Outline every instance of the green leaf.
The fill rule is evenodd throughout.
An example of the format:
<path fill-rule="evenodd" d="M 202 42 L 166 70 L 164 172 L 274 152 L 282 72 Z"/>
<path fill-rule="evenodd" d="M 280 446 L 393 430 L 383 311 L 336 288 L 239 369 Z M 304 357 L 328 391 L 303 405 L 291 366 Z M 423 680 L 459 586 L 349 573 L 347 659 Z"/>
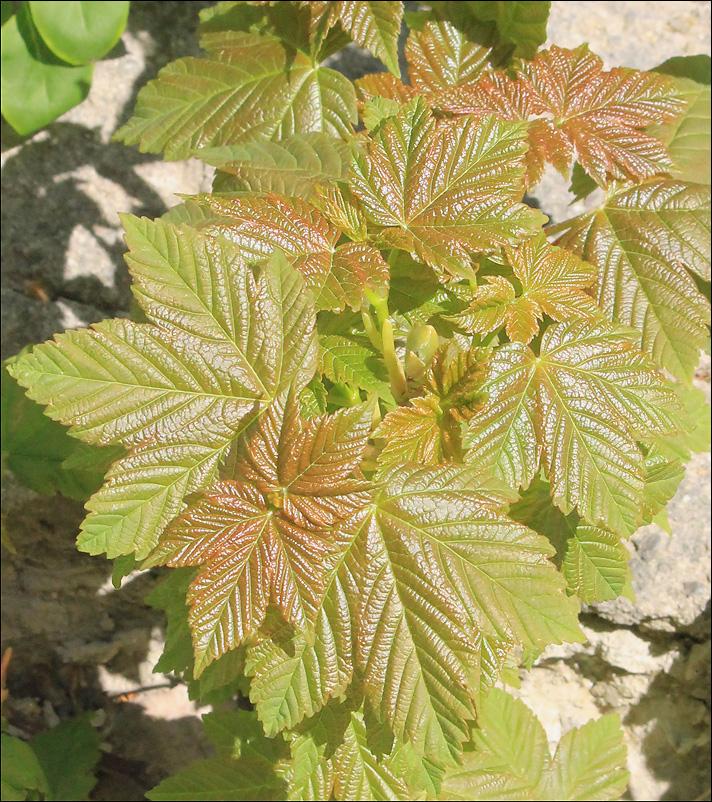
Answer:
<path fill-rule="evenodd" d="M 653 179 L 641 185 L 625 189 L 615 194 L 598 210 L 576 219 L 558 243 L 578 254 L 598 268 L 597 296 L 600 307 L 609 319 L 636 328 L 642 333 L 642 350 L 686 384 L 699 361 L 699 351 L 706 346 L 710 316 L 709 304 L 697 288 L 688 270 L 708 281 L 710 276 L 710 187 L 664 179 Z"/>
<path fill-rule="evenodd" d="M 355 92 L 347 78 L 332 70 L 314 64 L 309 55 L 288 50 L 281 41 L 271 36 L 227 31 L 204 35 L 202 42 L 209 55 L 205 59 L 185 58 L 171 63 L 162 69 L 158 77 L 140 90 L 134 115 L 116 134 L 115 138 L 128 144 L 138 144 L 142 152 L 164 152 L 167 159 L 188 158 L 196 148 L 238 145 L 257 140 L 281 140 L 296 134 L 320 131 L 332 136 L 346 138 L 356 118 Z"/>
<path fill-rule="evenodd" d="M 285 798 L 287 786 L 286 779 L 286 746 L 283 741 L 265 738 L 254 715 L 245 711 L 236 711 L 226 714 L 209 714 L 206 718 L 206 730 L 215 744 L 223 754 L 214 758 L 194 762 L 181 772 L 168 778 L 146 794 L 147 798 L 156 802 L 163 800 L 208 800 L 238 802 L 242 800 L 279 800 Z"/>
<path fill-rule="evenodd" d="M 333 382 L 343 381 L 349 384 L 363 389 L 368 392 L 374 392 L 388 404 L 394 403 L 384 363 L 382 357 L 364 336 L 352 335 L 325 334 L 319 336 L 320 354 L 319 359 L 324 375 Z"/>
<path fill-rule="evenodd" d="M 623 594 L 631 580 L 631 573 L 628 565 L 629 557 L 628 553 L 618 536 L 601 528 L 579 523 L 574 530 L 574 536 L 568 541 L 563 566 L 563 572 L 569 586 L 585 604 L 612 600 Z"/>
<path fill-rule="evenodd" d="M 669 122 L 652 127 L 647 131 L 661 140 L 666 147 L 674 165 L 670 173 L 673 178 L 692 183 L 709 184 L 711 167 L 710 150 L 710 128 L 711 112 L 710 85 L 704 86 L 687 79 L 679 79 L 678 83 L 680 94 L 688 103 L 683 115 Z"/>
<path fill-rule="evenodd" d="M 50 787 L 41 765 L 32 747 L 24 741 L 3 732 L 1 736 L 2 744 L 2 765 L 1 772 L 2 800 L 16 800 L 22 802 L 28 798 L 28 794 L 50 794 Z"/>
<path fill-rule="evenodd" d="M 379 232 L 378 237 L 386 244 L 409 252 L 438 270 L 466 276 L 473 275 L 469 254 L 488 251 L 499 245 L 516 243 L 519 238 L 536 233 L 545 219 L 540 213 L 523 205 L 524 179 L 525 129 L 522 125 L 506 123 L 491 117 L 481 121 L 468 118 L 437 123 L 421 98 L 405 106 L 397 117 L 386 120 L 372 136 L 364 155 L 355 155 L 350 189 L 360 201 L 367 219 Z"/>
<path fill-rule="evenodd" d="M 37 492 L 48 494 L 60 493 L 71 498 L 84 501 L 101 486 L 105 474 L 113 460 L 121 456 L 123 449 L 118 447 L 99 449 L 79 441 L 69 436 L 65 427 L 47 417 L 40 406 L 29 400 L 14 379 L 3 368 L 2 373 L 2 456 L 4 468 L 9 469 L 21 483 Z"/>
<path fill-rule="evenodd" d="M 116 45 L 127 23 L 129 8 L 129 0 L 114 0 L 110 2 L 72 1 L 53 2 L 30 0 L 29 4 L 33 20 L 46 45 L 52 50 L 55 55 L 72 65 L 82 65 L 101 59 Z"/>
<path fill-rule="evenodd" d="M 335 574 L 329 584 L 318 611 L 313 642 L 289 625 L 278 626 L 248 650 L 247 673 L 254 676 L 251 685 L 250 699 L 255 705 L 267 735 L 272 737 L 285 727 L 291 729 L 306 716 L 312 716 L 333 696 L 338 696 L 346 690 L 353 673 L 351 654 L 352 631 L 349 605 L 343 585 Z"/>
<path fill-rule="evenodd" d="M 538 48 L 546 41 L 546 30 L 550 7 L 550 2 L 540 0 L 535 2 L 528 0 L 524 2 L 499 2 L 495 0 L 482 0 L 462 3 L 464 10 L 482 22 L 495 22 L 499 41 L 504 44 L 514 45 L 514 55 L 529 59 L 534 57 Z"/>
<path fill-rule="evenodd" d="M 105 551 L 111 558 L 135 551 L 139 560 L 149 554 L 166 524 L 180 512 L 184 495 L 208 484 L 229 441 L 252 421 L 275 395 L 295 381 L 300 388 L 313 376 L 316 354 L 312 303 L 300 277 L 278 252 L 255 277 L 229 242 L 210 240 L 189 229 L 181 233 L 171 224 L 126 218 L 127 236 L 131 250 L 128 260 L 136 281 L 136 297 L 154 324 L 137 324 L 121 320 L 97 324 L 93 329 L 67 332 L 13 363 L 11 373 L 30 390 L 29 396 L 49 405 L 48 415 L 72 426 L 74 434 L 89 442 L 127 444 L 133 450 L 114 464 L 104 487 L 90 500 L 79 541 L 80 549 L 96 554 Z"/>
<path fill-rule="evenodd" d="M 407 800 L 412 799 L 403 780 L 394 776 L 385 764 L 379 762 L 369 748 L 363 715 L 359 712 L 351 712 L 350 721 L 343 735 L 343 741 L 333 758 L 336 768 L 334 784 L 336 798 L 346 800 L 368 800 L 369 802 L 377 800 Z"/>
<path fill-rule="evenodd" d="M 625 792 L 629 774 L 624 769 L 626 758 L 626 748 L 624 744 L 620 716 L 616 714 L 611 714 L 589 722 L 582 727 L 568 731 L 560 741 L 551 764 L 551 770 L 544 775 L 540 799 L 557 798 L 567 800 L 616 800 Z"/>
<path fill-rule="evenodd" d="M 316 186 L 345 178 L 348 169 L 349 153 L 348 146 L 341 140 L 323 133 L 297 133 L 278 142 L 248 142 L 243 144 L 197 149 L 193 154 L 206 163 L 216 167 L 229 177 L 230 192 L 258 194 L 274 192 L 281 195 L 308 198 L 313 195 Z"/>
<path fill-rule="evenodd" d="M 627 595 L 631 576 L 628 552 L 621 542 L 618 536 L 600 527 L 592 526 L 583 521 L 575 511 L 565 515 L 554 505 L 550 495 L 550 485 L 546 482 L 536 478 L 516 504 L 510 507 L 510 515 L 516 520 L 528 526 L 547 538 L 556 549 L 555 563 L 560 567 L 570 589 L 586 604 L 611 600 L 621 595 Z"/>
<path fill-rule="evenodd" d="M 403 2 L 363 0 L 358 1 L 348 0 L 338 4 L 340 8 L 340 20 L 344 29 L 356 43 L 375 56 L 381 59 L 389 71 L 397 76 L 401 76 L 398 58 L 398 42 L 403 14 Z"/>
<path fill-rule="evenodd" d="M 628 774 L 623 768 L 626 758 L 619 715 L 609 715 L 566 733 L 560 742 L 554 758 L 550 756 L 546 735 L 540 723 L 523 703 L 498 689 L 493 689 L 487 696 L 473 734 L 475 750 L 465 753 L 462 767 L 447 770 L 439 798 L 445 800 L 611 800 L 618 799 L 626 789 Z"/>
<path fill-rule="evenodd" d="M 92 66 L 70 66 L 58 59 L 45 45 L 32 20 L 28 4 L 23 2 L 17 14 L 12 16 L 3 24 L 0 43 L 2 52 L 1 61 L 1 79 L 2 115 L 18 134 L 25 136 L 49 124 L 62 114 L 82 102 L 88 95 L 92 78 Z"/>
<path fill-rule="evenodd" d="M 255 752 L 266 760 L 276 763 L 285 756 L 285 745 L 281 739 L 269 739 L 265 737 L 263 730 L 254 712 L 243 710 L 234 710 L 227 712 L 212 712 L 202 716 L 206 736 L 219 754 L 229 755 L 234 758 L 247 757 Z"/>
<path fill-rule="evenodd" d="M 699 55 L 683 56 L 678 56 L 670 58 L 658 66 L 654 68 L 655 72 L 692 80 L 699 84 L 710 86 L 712 75 L 712 62 L 710 56 L 706 54 Z"/>
<path fill-rule="evenodd" d="M 465 721 L 474 717 L 472 699 L 478 694 L 482 675 L 482 656 L 489 637 L 496 643 L 513 641 L 531 646 L 580 638 L 576 618 L 577 602 L 565 596 L 563 580 L 546 558 L 553 552 L 547 541 L 507 518 L 480 487 L 476 474 L 464 467 L 452 464 L 439 468 L 400 467 L 385 474 L 376 508 L 368 511 L 353 526 L 359 556 L 357 574 L 361 595 L 357 646 L 367 694 L 400 740 L 412 742 L 417 752 L 443 765 L 452 761 L 466 735 Z M 526 573 L 525 584 L 518 578 Z"/>
<path fill-rule="evenodd" d="M 641 523 L 644 476 L 643 457 L 635 438 L 674 434 L 679 428 L 680 404 L 674 392 L 637 349 L 635 334 L 600 321 L 557 324 L 546 329 L 538 357 L 516 342 L 502 346 L 493 354 L 490 378 L 481 390 L 491 396 L 489 402 L 471 423 L 463 443 L 470 451 L 467 458 L 478 470 L 488 470 L 514 487 L 527 486 L 539 468 L 540 451 L 555 503 L 567 514 L 576 506 L 580 515 L 592 524 L 629 537 Z"/>
<path fill-rule="evenodd" d="M 101 756 L 97 731 L 90 724 L 91 714 L 85 714 L 78 717 L 61 723 L 52 729 L 36 736 L 31 740 L 31 745 L 49 783 L 49 793 L 45 799 L 52 800 L 80 801 L 86 799 L 96 783 L 96 779 L 92 773 Z"/>

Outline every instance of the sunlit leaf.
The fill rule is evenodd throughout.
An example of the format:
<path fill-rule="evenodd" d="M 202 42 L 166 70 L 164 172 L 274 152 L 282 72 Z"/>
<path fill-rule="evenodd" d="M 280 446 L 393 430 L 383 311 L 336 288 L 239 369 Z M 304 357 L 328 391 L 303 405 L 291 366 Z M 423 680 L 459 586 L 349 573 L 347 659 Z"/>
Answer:
<path fill-rule="evenodd" d="M 551 246 L 541 234 L 527 241 L 517 248 L 505 247 L 505 258 L 522 287 L 519 293 L 506 277 L 495 275 L 486 278 L 487 283 L 479 285 L 475 291 L 470 306 L 459 315 L 449 319 L 470 333 L 485 334 L 505 328 L 509 340 L 529 343 L 539 331 L 540 321 L 546 316 L 557 321 L 598 316 L 598 309 L 594 301 L 585 291 L 595 282 L 596 269 L 568 251 Z"/>
<path fill-rule="evenodd" d="M 299 51 L 293 53 L 276 37 L 229 30 L 205 34 L 202 43 L 208 54 L 205 58 L 188 57 L 172 62 L 162 69 L 158 77 L 141 89 L 133 116 L 114 136 L 127 144 L 138 144 L 143 152 L 157 153 L 163 151 L 168 159 L 188 158 L 196 148 L 238 145 L 257 140 L 280 140 L 296 134 L 319 131 L 337 137 L 345 137 L 355 117 L 355 95 L 350 82 L 337 72 L 314 63 L 311 56 Z"/>
<path fill-rule="evenodd" d="M 415 100 L 398 115 L 384 122 L 367 146 L 365 156 L 355 156 L 350 188 L 361 202 L 368 220 L 379 229 L 379 238 L 386 244 L 406 250 L 437 269 L 460 275 L 471 275 L 470 254 L 489 250 L 497 246 L 516 242 L 518 238 L 535 233 L 545 219 L 540 213 L 523 205 L 525 128 L 491 118 L 477 122 L 472 119 L 436 123 L 422 100 Z"/>
<path fill-rule="evenodd" d="M 662 179 L 656 179 L 614 194 L 600 209 L 575 220 L 559 244 L 579 254 L 598 268 L 596 292 L 599 305 L 608 318 L 637 329 L 642 335 L 642 349 L 660 365 L 688 384 L 707 340 L 710 317 L 709 304 L 697 288 L 689 270 L 709 281 L 710 275 L 710 187 Z"/>
<path fill-rule="evenodd" d="M 533 61 L 523 63 L 515 81 L 501 73 L 491 72 L 475 83 L 437 97 L 437 106 L 461 114 L 497 114 L 507 120 L 532 120 L 529 126 L 531 183 L 536 183 L 544 162 L 549 161 L 562 172 L 567 172 L 574 160 L 602 187 L 612 179 L 644 179 L 665 172 L 673 166 L 661 141 L 642 130 L 651 124 L 667 122 L 683 112 L 685 104 L 672 78 L 619 67 L 605 73 L 602 61 L 584 45 L 573 51 L 555 47 L 537 54 Z"/>
<path fill-rule="evenodd" d="M 475 750 L 465 754 L 462 766 L 447 770 L 440 798 L 446 800 L 590 800 L 616 800 L 626 790 L 628 774 L 624 769 L 626 755 L 619 715 L 608 715 L 565 734 L 559 743 L 555 756 L 551 757 L 544 728 L 523 702 L 498 689 L 494 689 L 488 695 L 474 731 Z"/>
<path fill-rule="evenodd" d="M 641 523 L 644 470 L 643 454 L 636 443 L 636 437 L 673 434 L 678 427 L 675 419 L 680 410 L 677 396 L 636 348 L 635 336 L 601 321 L 557 324 L 545 332 L 538 359 L 528 348 L 516 343 L 504 345 L 493 354 L 490 378 L 481 391 L 490 395 L 489 403 L 472 422 L 465 440 L 471 464 L 508 482 L 514 487 L 527 486 L 542 463 L 550 482 L 554 502 L 567 514 L 575 507 L 588 522 L 628 537 Z"/>
<path fill-rule="evenodd" d="M 553 551 L 546 541 L 503 515 L 487 495 L 478 493 L 477 475 L 455 464 L 439 468 L 404 467 L 387 472 L 376 509 L 366 511 L 354 524 L 359 558 L 356 574 L 362 592 L 357 643 L 367 693 L 400 740 L 412 742 L 417 752 L 441 763 L 451 762 L 467 733 L 465 722 L 475 716 L 472 702 L 481 681 L 482 636 L 532 645 L 579 638 L 575 602 L 563 594 L 563 580 L 546 558 Z M 520 572 L 526 572 L 526 583 L 520 581 Z"/>

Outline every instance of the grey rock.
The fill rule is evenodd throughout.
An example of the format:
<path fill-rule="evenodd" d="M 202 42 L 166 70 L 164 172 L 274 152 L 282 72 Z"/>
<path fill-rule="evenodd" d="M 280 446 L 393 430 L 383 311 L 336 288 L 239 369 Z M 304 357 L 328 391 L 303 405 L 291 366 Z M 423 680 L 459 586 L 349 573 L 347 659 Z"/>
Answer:
<path fill-rule="evenodd" d="M 634 626 L 646 631 L 687 634 L 699 638 L 710 638 L 709 602 L 710 596 L 710 454 L 695 455 L 686 468 L 686 473 L 676 495 L 668 507 L 668 516 L 672 531 L 671 536 L 655 525 L 647 526 L 631 537 L 635 550 L 631 559 L 636 604 L 624 598 L 594 606 L 596 614 L 605 620 L 628 627 Z"/>

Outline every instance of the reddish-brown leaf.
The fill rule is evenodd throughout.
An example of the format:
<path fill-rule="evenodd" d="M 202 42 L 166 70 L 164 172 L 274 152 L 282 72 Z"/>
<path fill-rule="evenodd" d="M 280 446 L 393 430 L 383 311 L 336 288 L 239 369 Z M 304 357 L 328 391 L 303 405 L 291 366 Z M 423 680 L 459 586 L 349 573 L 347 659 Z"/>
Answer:
<path fill-rule="evenodd" d="M 530 181 L 535 183 L 543 161 L 550 161 L 561 171 L 568 170 L 574 158 L 602 187 L 614 179 L 643 179 L 667 171 L 672 165 L 662 143 L 642 130 L 651 123 L 668 121 L 684 111 L 684 103 L 671 79 L 661 75 L 622 68 L 604 71 L 602 61 L 584 45 L 572 51 L 556 47 L 540 52 L 532 62 L 524 62 L 515 81 L 499 73 L 490 73 L 474 84 L 439 94 L 433 105 L 457 114 L 477 114 L 496 113 L 506 119 L 530 120 Z"/>
<path fill-rule="evenodd" d="M 596 269 L 569 251 L 550 245 L 543 234 L 525 242 L 517 248 L 505 248 L 505 257 L 521 287 L 519 294 L 508 279 L 500 275 L 486 276 L 487 283 L 477 287 L 469 307 L 459 315 L 450 318 L 466 331 L 484 335 L 504 327 L 509 340 L 529 343 L 539 331 L 539 323 L 545 315 L 557 321 L 595 317 L 601 314 L 594 300 L 585 292 L 595 281 Z"/>
<path fill-rule="evenodd" d="M 188 594 L 197 676 L 210 662 L 257 632 L 263 622 L 269 602 L 276 604 L 285 620 L 304 632 L 311 628 L 341 547 L 328 529 L 354 512 L 368 500 L 367 483 L 356 475 L 370 429 L 371 410 L 363 406 L 302 422 L 295 392 L 278 397 L 227 459 L 223 480 L 212 484 L 202 499 L 187 509 L 173 524 L 149 562 L 174 566 L 198 565 L 202 567 Z"/>
<path fill-rule="evenodd" d="M 238 245 L 248 260 L 260 261 L 269 257 L 276 248 L 281 249 L 303 275 L 308 287 L 314 292 L 317 308 L 341 311 L 347 304 L 356 311 L 360 308 L 365 287 L 379 292 L 386 289 L 388 282 L 388 265 L 375 247 L 364 242 L 352 242 L 336 245 L 343 232 L 323 216 L 316 207 L 300 199 L 288 199 L 275 195 L 260 197 L 225 197 L 201 195 L 199 200 L 212 213 L 198 225 L 202 230 L 223 236 Z"/>
<path fill-rule="evenodd" d="M 472 276 L 470 253 L 489 251 L 501 245 L 512 244 L 538 231 L 544 219 L 540 213 L 521 203 L 524 191 L 525 130 L 523 126 L 504 122 L 491 116 L 483 120 L 467 119 L 437 122 L 420 98 L 406 105 L 396 116 L 384 121 L 369 141 L 365 155 L 355 154 L 350 189 L 361 202 L 365 215 L 385 244 L 408 251 L 438 270 L 458 275 Z"/>

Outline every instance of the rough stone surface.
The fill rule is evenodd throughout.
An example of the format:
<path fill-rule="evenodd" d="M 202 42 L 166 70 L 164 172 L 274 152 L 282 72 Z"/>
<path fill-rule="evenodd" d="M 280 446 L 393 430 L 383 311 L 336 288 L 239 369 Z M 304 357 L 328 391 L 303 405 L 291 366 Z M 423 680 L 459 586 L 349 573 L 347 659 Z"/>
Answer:
<path fill-rule="evenodd" d="M 133 2 L 127 32 L 109 58 L 97 65 L 89 99 L 42 132 L 22 142 L 2 124 L 2 357 L 6 357 L 59 331 L 129 312 L 130 296 L 117 211 L 154 217 L 178 201 L 175 195 L 209 188 L 211 171 L 196 162 L 168 163 L 110 141 L 114 129 L 128 118 L 139 88 L 170 60 L 198 52 L 194 32 L 198 10 L 209 2 Z M 16 731 L 29 735 L 85 710 L 92 710 L 107 745 L 93 799 L 134 800 L 167 775 L 206 753 L 197 707 L 188 700 L 185 688 L 150 673 L 162 645 L 162 617 L 142 604 L 157 579 L 157 572 L 147 572 L 113 592 L 107 562 L 78 553 L 72 544 L 84 513 L 79 503 L 39 496 L 9 480 L 2 482 L 3 522 L 18 552 L 3 559 L 3 644 L 14 647 L 8 678 L 10 698 L 4 710 Z M 709 615 L 710 575 L 709 455 L 694 458 L 669 513 L 673 537 L 652 526 L 634 536 L 632 561 L 637 607 L 623 600 L 588 610 L 583 620 L 589 643 L 549 649 L 523 679 L 520 694 L 541 718 L 553 744 L 568 729 L 604 712 L 619 711 L 624 720 L 631 775 L 629 799 L 709 799 L 710 652 Z M 607 64 L 649 68 L 672 56 L 710 51 L 710 5 L 705 2 L 552 2 L 549 30 L 551 41 L 570 47 L 587 40 Z M 565 180 L 550 171 L 534 196 L 555 222 L 590 208 L 596 198 L 572 205 Z M 353 77 L 377 69 L 377 63 L 354 47 L 333 63 Z M 698 383 L 709 392 L 709 358 L 698 370 Z"/>

